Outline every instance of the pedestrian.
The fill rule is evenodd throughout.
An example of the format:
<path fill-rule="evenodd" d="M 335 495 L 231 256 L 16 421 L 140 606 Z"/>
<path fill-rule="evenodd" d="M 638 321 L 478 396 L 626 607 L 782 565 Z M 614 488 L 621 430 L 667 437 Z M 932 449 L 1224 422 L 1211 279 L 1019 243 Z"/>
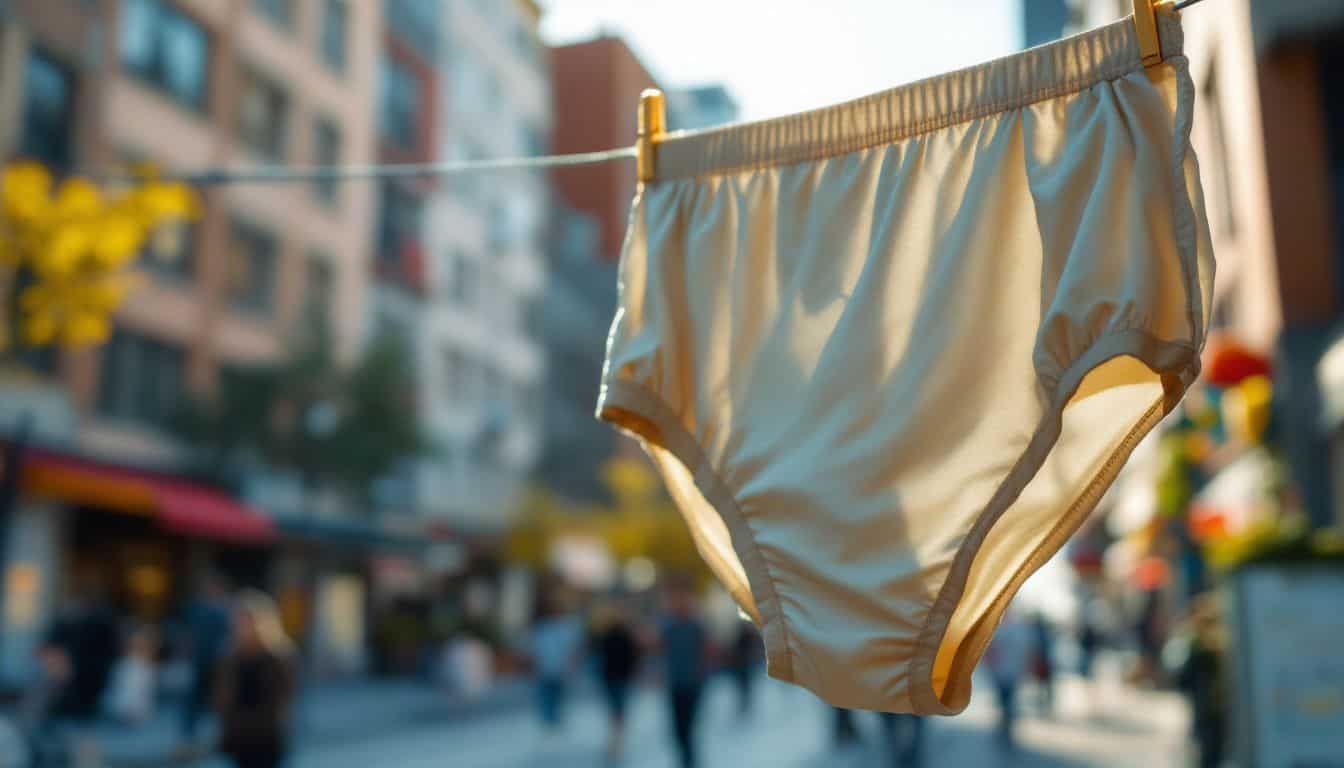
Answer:
<path fill-rule="evenodd" d="M 1079 659 L 1079 673 L 1085 678 L 1090 679 L 1093 674 L 1095 659 L 1101 644 L 1101 634 L 1096 622 L 1090 611 L 1084 611 L 1082 617 L 1078 635 Z"/>
<path fill-rule="evenodd" d="M 840 707 L 832 707 L 832 744 L 835 749 L 843 749 L 856 743 L 859 739 L 859 733 L 854 719 L 852 710 Z"/>
<path fill-rule="evenodd" d="M 924 732 L 924 719 L 918 715 L 908 714 L 882 713 L 882 718 L 886 733 L 893 766 L 897 768 L 917 768 L 922 765 Z"/>
<path fill-rule="evenodd" d="M 1216 604 L 1212 596 L 1207 594 L 1195 598 L 1180 641 L 1184 646 L 1184 658 L 1177 664 L 1177 682 L 1191 701 L 1193 734 L 1199 748 L 1199 765 L 1203 768 L 1216 768 L 1222 763 L 1227 731 L 1227 694 L 1225 684 L 1224 658 L 1226 643 Z"/>
<path fill-rule="evenodd" d="M 561 592 L 544 601 L 539 617 L 533 628 L 531 640 L 531 656 L 537 680 L 538 701 L 541 720 L 548 733 L 554 733 L 562 725 L 565 701 L 569 685 L 580 663 L 583 649 L 584 628 L 580 617 L 569 609 L 568 595 Z"/>
<path fill-rule="evenodd" d="M 238 768 L 275 768 L 282 765 L 288 751 L 290 716 L 295 687 L 292 645 L 284 630 L 274 600 L 259 592 L 248 592 L 240 596 L 235 612 L 231 647 L 220 660 L 214 695 L 215 706 L 220 724 L 219 751 Z"/>
<path fill-rule="evenodd" d="M 125 725 L 138 725 L 148 720 L 153 712 L 155 696 L 157 689 L 157 667 L 158 635 L 152 626 L 137 626 L 130 632 L 126 644 L 126 651 L 114 668 L 104 704 L 104 711 L 114 720 Z"/>
<path fill-rule="evenodd" d="M 696 717 L 705 678 L 708 635 L 698 610 L 692 584 L 689 580 L 677 578 L 670 581 L 665 595 L 666 613 L 661 623 L 660 638 L 674 740 L 682 768 L 692 768 L 697 764 L 695 740 Z"/>
<path fill-rule="evenodd" d="M 625 716 L 630 692 L 639 669 L 640 651 L 638 640 L 622 605 L 613 602 L 604 606 L 599 614 L 593 643 L 609 720 L 609 732 L 606 757 L 612 762 L 619 761 L 623 753 Z"/>
<path fill-rule="evenodd" d="M 1026 621 L 1010 608 L 1008 614 L 1004 617 L 994 635 L 986 654 L 986 659 L 995 687 L 1000 713 L 997 737 L 1001 748 L 1010 751 L 1015 748 L 1014 731 L 1018 712 L 1016 699 L 1018 687 L 1027 670 L 1033 650 L 1033 633 Z"/>
<path fill-rule="evenodd" d="M 113 667 L 120 654 L 120 635 L 114 613 L 101 599 L 101 590 L 94 584 L 86 584 L 71 596 L 64 610 L 42 642 L 42 652 L 51 662 L 62 678 L 50 711 L 56 717 L 79 721 L 86 721 L 97 717 Z"/>
<path fill-rule="evenodd" d="M 37 648 L 39 679 L 24 705 L 30 729 L 33 761 L 41 765 L 49 760 L 68 762 L 73 754 L 81 748 L 79 732 L 98 717 L 113 665 L 119 656 L 120 640 L 114 613 L 101 599 L 102 592 L 97 582 L 81 580 L 67 597 L 56 618 Z"/>
<path fill-rule="evenodd" d="M 216 573 L 207 573 L 201 579 L 196 594 L 185 607 L 181 621 L 185 632 L 181 646 L 188 658 L 187 663 L 190 669 L 188 688 L 182 700 L 179 716 L 180 739 L 188 746 L 194 744 L 199 720 L 209 709 L 219 661 L 228 648 L 233 619 L 231 615 L 229 586 L 222 576 Z"/>
<path fill-rule="evenodd" d="M 728 668 L 738 690 L 738 710 L 741 717 L 746 718 L 750 716 L 752 709 L 752 690 L 761 653 L 761 638 L 753 623 L 746 620 L 737 622 L 737 629 L 730 647 Z"/>
<path fill-rule="evenodd" d="M 1040 689 L 1040 706 L 1042 713 L 1048 717 L 1054 711 L 1054 676 L 1055 672 L 1053 630 L 1043 613 L 1037 612 L 1032 618 L 1032 627 L 1034 638 L 1033 668 L 1032 672 Z"/>

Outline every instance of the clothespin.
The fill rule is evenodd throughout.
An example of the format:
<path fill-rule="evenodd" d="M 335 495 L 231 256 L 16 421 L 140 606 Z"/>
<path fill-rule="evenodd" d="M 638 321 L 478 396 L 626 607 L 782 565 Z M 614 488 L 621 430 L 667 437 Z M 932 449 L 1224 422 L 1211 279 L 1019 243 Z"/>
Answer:
<path fill-rule="evenodd" d="M 666 116 L 664 95 L 659 89 L 645 89 L 640 96 L 637 123 L 637 170 L 639 182 L 650 182 L 656 179 L 656 145 L 666 133 Z"/>
<path fill-rule="evenodd" d="M 1145 67 L 1152 67 L 1162 62 L 1161 44 L 1156 21 L 1156 11 L 1155 6 L 1158 0 L 1133 0 L 1133 17 L 1142 60 Z"/>

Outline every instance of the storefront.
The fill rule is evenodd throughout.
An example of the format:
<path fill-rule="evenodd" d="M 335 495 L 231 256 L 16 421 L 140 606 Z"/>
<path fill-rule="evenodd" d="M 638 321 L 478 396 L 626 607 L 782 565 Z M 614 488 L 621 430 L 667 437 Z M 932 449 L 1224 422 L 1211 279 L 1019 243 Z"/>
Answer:
<path fill-rule="evenodd" d="M 24 448 L 20 499 L 11 518 L 5 580 L 5 611 L 0 676 L 6 683 L 22 682 L 32 671 L 32 652 L 66 597 L 76 594 L 105 601 L 124 618 L 158 622 L 171 615 L 205 571 L 218 571 L 239 587 L 268 588 L 276 531 L 268 517 L 215 489 L 170 474 L 88 457 L 40 445 Z"/>

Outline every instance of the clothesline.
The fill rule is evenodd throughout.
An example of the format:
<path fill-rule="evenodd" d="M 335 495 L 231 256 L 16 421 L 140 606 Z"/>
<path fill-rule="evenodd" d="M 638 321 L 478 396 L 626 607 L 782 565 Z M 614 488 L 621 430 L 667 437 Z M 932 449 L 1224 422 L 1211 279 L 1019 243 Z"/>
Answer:
<path fill-rule="evenodd" d="M 408 164 L 380 164 L 353 166 L 315 166 L 303 167 L 276 165 L 266 165 L 247 168 L 210 168 L 192 171 L 157 173 L 157 179 L 204 186 L 232 183 L 301 183 L 402 178 L 439 177 L 477 173 L 581 166 L 637 158 L 637 147 L 631 146 L 594 152 L 494 159 L 490 160 Z M 107 181 L 126 183 L 138 181 L 138 177 L 127 173 L 102 174 Z M 1172 6 L 1179 12 L 1204 0 L 1180 0 Z"/>
<path fill-rule="evenodd" d="M 155 178 L 165 181 L 174 181 L 197 185 L 213 185 L 227 183 L 298 183 L 440 176 L 589 165 L 636 157 L 636 148 L 632 146 L 596 152 L 496 159 L 492 160 L 409 164 L 347 166 L 317 166 L 301 167 L 276 165 L 247 168 L 217 168 L 192 171 L 158 173 Z M 137 178 L 126 174 L 108 174 L 110 180 L 134 182 Z"/>

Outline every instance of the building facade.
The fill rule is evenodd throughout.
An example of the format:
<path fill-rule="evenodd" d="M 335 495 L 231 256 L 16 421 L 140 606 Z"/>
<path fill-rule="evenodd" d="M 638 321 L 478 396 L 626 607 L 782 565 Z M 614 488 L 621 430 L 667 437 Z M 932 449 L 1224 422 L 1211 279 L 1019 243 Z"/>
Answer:
<path fill-rule="evenodd" d="M 496 534 L 507 527 L 540 453 L 544 360 L 537 338 L 536 320 L 546 273 L 542 242 L 549 204 L 547 179 L 537 173 L 464 175 L 422 185 L 413 221 L 387 229 L 413 233 L 414 247 L 403 246 L 391 279 L 380 278 L 378 318 L 410 333 L 416 365 L 417 409 L 433 450 L 409 471 L 410 504 L 426 523 L 472 533 Z M 539 8 L 533 3 L 457 0 L 435 4 L 440 43 L 431 60 L 433 98 L 423 98 L 417 125 L 426 126 L 425 152 L 414 159 L 474 160 L 544 153 L 551 129 L 548 63 L 538 36 Z M 383 220 L 388 223 L 404 215 L 404 198 L 384 196 Z M 384 82 L 395 90 L 396 77 Z"/>
<path fill-rule="evenodd" d="M 113 338 L 99 347 L 32 356 L 46 392 L 61 392 L 67 417 L 39 427 L 37 438 L 56 449 L 32 452 L 23 481 L 41 493 L 21 504 L 14 521 L 9 568 L 19 586 L 5 595 L 28 607 L 21 621 L 7 621 L 1 673 L 11 677 L 30 667 L 31 643 L 61 594 L 82 581 L 96 582 L 123 610 L 148 617 L 162 615 L 204 566 L 224 571 L 237 582 L 274 587 L 273 528 L 266 516 L 180 474 L 187 458 L 168 425 L 189 396 L 208 396 L 236 369 L 280 361 L 312 313 L 326 314 L 340 358 L 351 360 L 361 345 L 374 197 L 359 184 L 224 185 L 202 190 L 202 215 L 175 238 L 156 242 L 138 263 L 144 274 L 136 293 L 117 313 Z M 60 173 L 110 168 L 145 160 L 167 170 L 266 164 L 364 164 L 374 161 L 373 125 L 381 19 L 371 4 L 329 0 L 18 0 L 0 5 L 0 149 L 7 159 L 37 159 Z M 6 379 L 6 403 L 21 402 L 24 384 Z"/>
<path fill-rule="evenodd" d="M 718 84 L 708 84 L 697 86 L 671 89 L 666 95 L 668 112 L 669 130 L 693 130 L 724 125 L 737 121 L 739 117 L 739 105 L 725 86 Z"/>
<path fill-rule="evenodd" d="M 653 77 L 626 44 L 618 38 L 605 36 L 588 41 L 551 49 L 555 122 L 552 150 L 558 153 L 590 152 L 632 145 L 636 134 L 638 96 L 643 89 L 658 87 Z M 570 207 L 595 217 L 600 228 L 600 256 L 609 262 L 616 263 L 625 232 L 628 212 L 637 182 L 632 163 L 607 163 L 559 170 L 552 175 L 559 195 Z"/>

